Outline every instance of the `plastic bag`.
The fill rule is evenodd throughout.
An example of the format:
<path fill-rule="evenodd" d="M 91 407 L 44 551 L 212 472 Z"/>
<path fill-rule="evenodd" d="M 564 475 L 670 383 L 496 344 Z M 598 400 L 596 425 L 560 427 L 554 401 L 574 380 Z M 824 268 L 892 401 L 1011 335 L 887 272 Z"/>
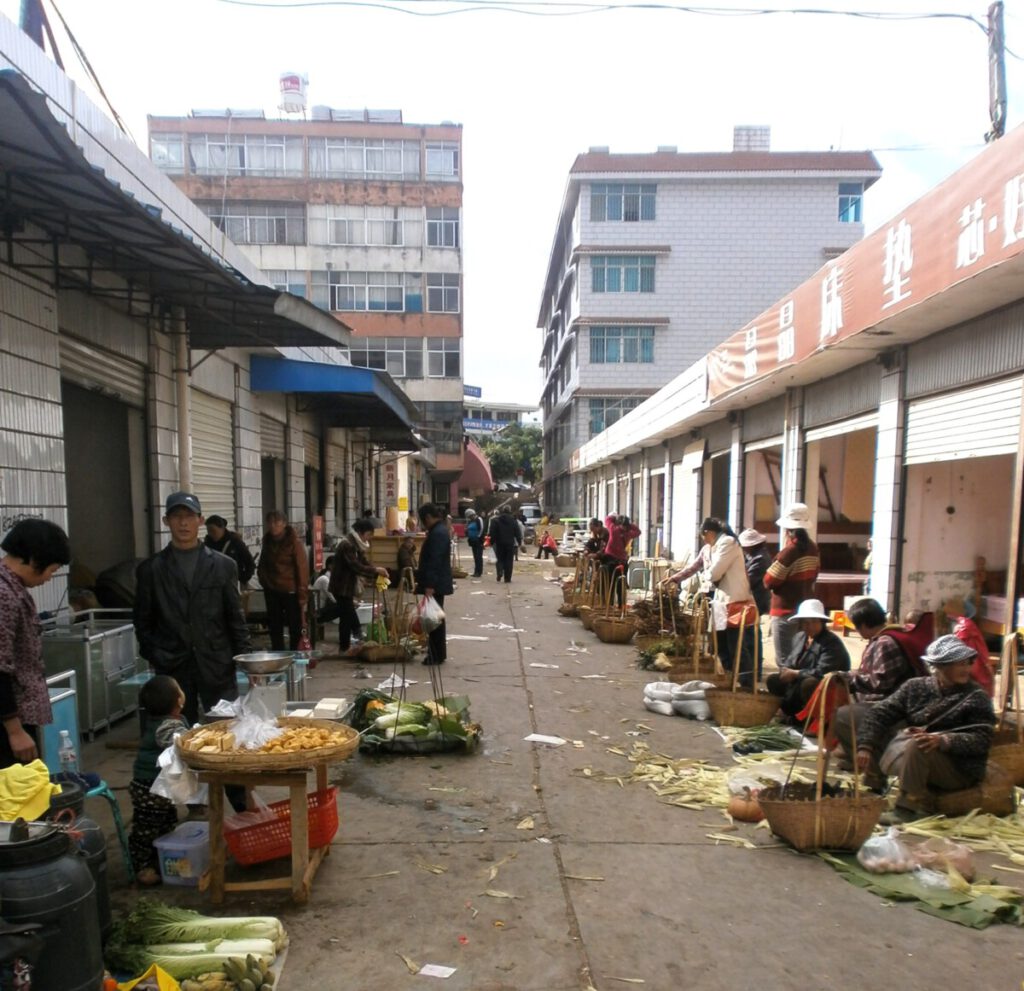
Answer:
<path fill-rule="evenodd" d="M 911 853 L 917 865 L 923 868 L 929 868 L 939 871 L 945 871 L 952 867 L 968 882 L 973 881 L 976 871 L 973 853 L 968 847 L 941 837 L 933 837 L 911 846 Z"/>
<path fill-rule="evenodd" d="M 646 699 L 666 702 L 670 702 L 673 697 L 673 690 L 676 686 L 671 682 L 652 682 L 645 685 L 643 693 Z"/>
<path fill-rule="evenodd" d="M 224 815 L 224 832 L 233 832 L 249 826 L 257 825 L 266 822 L 275 820 L 279 817 L 268 805 L 256 791 L 251 790 L 251 800 L 256 805 L 255 809 L 247 809 L 243 812 Z"/>
<path fill-rule="evenodd" d="M 657 700 L 644 697 L 644 706 L 649 711 L 659 714 L 671 716 L 676 715 L 671 702 Z"/>
<path fill-rule="evenodd" d="M 413 624 L 413 632 L 429 634 L 439 627 L 445 621 L 445 613 L 433 596 L 424 596 L 419 603 L 417 617 Z"/>
<path fill-rule="evenodd" d="M 229 728 L 235 739 L 236 748 L 256 750 L 283 733 L 283 729 L 277 725 L 275 715 L 269 710 L 257 691 L 251 691 L 235 701 L 221 700 L 209 711 L 209 715 L 233 719 Z"/>
<path fill-rule="evenodd" d="M 179 734 L 175 734 L 174 742 L 159 755 L 157 763 L 160 770 L 150 789 L 151 793 L 165 798 L 179 805 L 203 805 L 207 803 L 208 786 L 199 782 L 198 773 L 186 765 L 181 759 L 177 751 L 176 744 Z"/>
<path fill-rule="evenodd" d="M 871 873 L 905 873 L 915 869 L 918 864 L 911 849 L 901 840 L 898 828 L 892 826 L 884 836 L 871 836 L 863 844 L 857 854 L 857 859 L 862 866 Z"/>

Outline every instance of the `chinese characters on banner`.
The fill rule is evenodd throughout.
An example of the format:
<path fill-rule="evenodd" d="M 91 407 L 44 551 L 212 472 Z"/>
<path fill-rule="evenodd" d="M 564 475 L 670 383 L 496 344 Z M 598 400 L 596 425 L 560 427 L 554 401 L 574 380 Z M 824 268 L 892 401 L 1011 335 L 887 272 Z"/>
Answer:
<path fill-rule="evenodd" d="M 1024 128 L 1019 128 L 985 148 L 974 160 L 905 210 L 902 214 L 824 266 L 816 274 L 717 347 L 708 355 L 708 396 L 712 402 L 865 331 L 874 329 L 895 315 L 920 305 L 1024 251 Z"/>
<path fill-rule="evenodd" d="M 314 515 L 312 519 L 312 529 L 313 557 L 314 569 L 318 572 L 322 570 L 324 566 L 324 517 L 321 515 Z"/>
<path fill-rule="evenodd" d="M 397 502 L 397 467 L 394 461 L 384 464 L 384 486 L 385 504 L 388 506 L 394 506 Z"/>

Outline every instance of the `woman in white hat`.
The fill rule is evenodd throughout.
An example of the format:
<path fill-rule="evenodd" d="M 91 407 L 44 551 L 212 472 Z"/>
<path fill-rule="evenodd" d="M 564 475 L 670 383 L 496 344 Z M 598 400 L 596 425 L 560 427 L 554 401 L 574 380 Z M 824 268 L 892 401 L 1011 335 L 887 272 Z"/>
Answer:
<path fill-rule="evenodd" d="M 992 703 L 985 691 L 972 680 L 971 671 L 977 652 L 953 635 L 945 635 L 932 642 L 922 659 L 932 668 L 932 675 L 906 680 L 891 696 L 871 706 L 866 712 L 857 745 L 857 768 L 870 774 L 898 776 L 901 789 L 894 811 L 886 816 L 887 824 L 909 821 L 934 812 L 935 792 L 960 790 L 971 787 L 984 779 L 995 719 Z"/>
<path fill-rule="evenodd" d="M 800 629 L 789 657 L 779 663 L 779 671 L 767 677 L 766 686 L 769 691 L 780 698 L 780 710 L 792 720 L 804 708 L 820 682 L 830 672 L 850 670 L 850 657 L 842 640 L 827 627 L 829 617 L 821 600 L 806 599 L 788 621 Z"/>
<path fill-rule="evenodd" d="M 793 503 L 777 521 L 781 534 L 780 549 L 763 579 L 764 586 L 771 591 L 770 613 L 772 620 L 772 634 L 776 663 L 781 664 L 792 652 L 796 627 L 787 621 L 800 603 L 812 596 L 815 581 L 820 569 L 820 558 L 818 547 L 810 537 L 807 529 L 811 524 L 809 508 L 803 503 Z"/>

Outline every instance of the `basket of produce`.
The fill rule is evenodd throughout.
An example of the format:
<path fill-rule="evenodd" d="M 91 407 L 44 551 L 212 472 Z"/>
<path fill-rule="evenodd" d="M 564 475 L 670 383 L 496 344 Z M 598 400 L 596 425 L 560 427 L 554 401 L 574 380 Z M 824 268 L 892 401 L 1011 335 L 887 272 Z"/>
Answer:
<path fill-rule="evenodd" d="M 183 762 L 194 769 L 219 771 L 228 770 L 244 772 L 297 768 L 323 762 L 339 762 L 348 758 L 358 746 L 359 735 L 351 728 L 328 720 L 297 717 L 278 717 L 275 724 L 284 731 L 256 750 L 237 747 L 232 729 L 236 720 L 223 720 L 196 727 L 182 734 L 176 741 L 177 750 Z"/>
<path fill-rule="evenodd" d="M 626 582 L 624 576 L 619 575 L 609 588 L 605 613 L 592 618 L 592 630 L 602 642 L 614 644 L 628 644 L 636 632 L 635 621 L 632 616 L 627 616 L 625 607 L 626 597 Z M 613 614 L 611 605 L 612 591 L 615 586 L 620 587 L 623 601 L 618 614 Z"/>
<path fill-rule="evenodd" d="M 266 808 L 267 814 L 261 821 L 235 828 L 224 826 L 224 838 L 229 851 L 238 864 L 248 866 L 289 856 L 292 852 L 290 799 L 271 803 Z M 316 849 L 329 845 L 338 829 L 339 823 L 337 788 L 332 786 L 322 791 L 307 794 L 309 849 Z"/>
<path fill-rule="evenodd" d="M 1005 701 L 1014 708 L 1015 718 L 1013 727 L 1008 721 L 1007 705 L 1002 709 L 988 757 L 989 766 L 997 765 L 1007 773 L 1015 785 L 1024 786 L 1024 718 L 1022 720 L 1018 664 L 1018 651 L 1017 636 L 1008 637 L 1004 647 L 1002 661 L 1002 684 L 1006 686 L 1010 697 Z"/>
<path fill-rule="evenodd" d="M 740 617 L 736 654 L 732 661 L 731 686 L 727 689 L 722 686 L 707 690 L 706 698 L 713 717 L 720 725 L 747 727 L 763 725 L 769 722 L 778 710 L 779 699 L 766 691 L 759 691 L 754 678 L 749 689 L 740 689 L 739 681 L 743 642 L 746 625 L 746 611 Z M 758 641 L 754 638 L 753 672 L 759 670 Z"/>
<path fill-rule="evenodd" d="M 824 737 L 827 721 L 827 704 L 829 683 L 835 674 L 830 672 L 823 680 L 819 694 L 816 779 L 814 783 L 793 783 L 788 776 L 784 783 L 761 790 L 758 799 L 772 832 L 801 852 L 823 849 L 857 851 L 874 830 L 887 804 L 886 798 L 861 791 L 860 774 L 854 774 L 852 790 L 838 788 L 828 784 L 825 779 L 827 756 Z M 856 753 L 856 727 L 853 729 L 853 749 Z"/>
<path fill-rule="evenodd" d="M 458 750 L 471 751 L 478 741 L 481 727 L 470 720 L 469 698 L 465 696 L 445 696 L 424 702 L 415 702 L 393 697 L 378 691 L 367 689 L 357 694 L 350 717 L 351 728 L 360 732 L 362 739 L 360 746 L 365 751 L 389 753 L 428 753 Z"/>

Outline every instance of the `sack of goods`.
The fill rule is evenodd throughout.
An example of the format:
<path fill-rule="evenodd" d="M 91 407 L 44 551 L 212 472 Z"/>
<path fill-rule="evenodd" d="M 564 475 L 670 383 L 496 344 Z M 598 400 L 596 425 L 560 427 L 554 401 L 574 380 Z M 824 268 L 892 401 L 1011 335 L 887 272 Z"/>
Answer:
<path fill-rule="evenodd" d="M 700 681 L 691 681 L 683 684 L 677 684 L 670 682 L 650 682 L 644 687 L 644 705 L 650 711 L 665 715 L 679 715 L 700 720 L 710 719 L 710 710 L 705 700 L 704 691 L 713 685 Z"/>

